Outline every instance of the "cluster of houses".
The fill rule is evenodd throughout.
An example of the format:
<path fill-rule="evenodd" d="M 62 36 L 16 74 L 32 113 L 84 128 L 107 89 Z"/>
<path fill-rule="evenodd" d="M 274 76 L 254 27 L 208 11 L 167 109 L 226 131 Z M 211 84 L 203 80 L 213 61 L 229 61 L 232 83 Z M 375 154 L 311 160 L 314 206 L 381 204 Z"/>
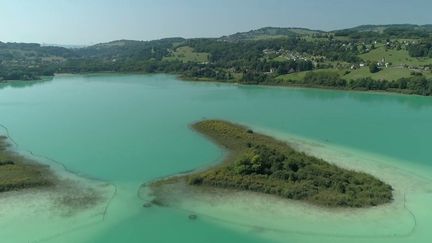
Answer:
<path fill-rule="evenodd" d="M 355 64 L 351 65 L 350 69 L 353 70 L 361 68 L 366 66 L 366 64 L 364 63 L 358 63 L 360 64 Z"/>
<path fill-rule="evenodd" d="M 377 66 L 379 67 L 383 67 L 387 68 L 391 65 L 390 64 L 388 61 L 387 63 L 385 57 L 383 57 L 378 63 L 377 61 Z"/>
<path fill-rule="evenodd" d="M 263 52 L 266 56 L 274 56 L 281 57 L 287 60 L 297 60 L 312 61 L 315 66 L 325 61 L 327 57 L 321 56 L 314 56 L 302 54 L 283 49 L 276 50 L 272 49 L 264 49 Z M 414 40 L 404 40 L 400 41 L 396 40 L 394 41 L 388 40 L 380 43 L 384 44 L 386 48 L 394 49 L 398 49 L 404 46 L 408 46 L 417 42 Z M 360 45 L 360 52 L 366 53 L 374 49 L 379 42 L 377 41 L 373 41 L 368 43 L 358 43 L 357 46 Z M 381 69 L 388 68 L 393 65 L 384 57 L 375 64 Z M 371 63 L 361 62 L 361 63 L 351 64 L 348 67 L 352 70 L 354 70 L 366 67 Z M 345 43 L 341 45 L 348 49 L 353 48 L 356 44 L 352 43 Z M 415 67 L 402 66 L 400 67 L 412 69 L 419 69 Z M 423 71 L 428 71 L 432 68 L 426 66 Z M 271 70 L 270 73 L 274 71 L 275 70 Z"/>
<path fill-rule="evenodd" d="M 384 56 L 381 60 L 376 63 L 379 68 L 385 68 L 383 67 L 387 68 L 392 65 L 390 64 L 392 63 L 387 62 L 385 57 Z M 351 65 L 350 69 L 353 70 L 358 69 L 364 67 L 365 67 L 368 65 L 365 63 L 358 63 L 360 64 L 355 64 Z"/>
<path fill-rule="evenodd" d="M 286 60 L 290 60 L 297 61 L 297 60 L 310 61 L 314 62 L 315 66 L 317 62 L 321 62 L 325 61 L 326 57 L 322 56 L 309 56 L 303 55 L 297 52 L 290 51 L 283 49 L 276 50 L 270 49 L 265 49 L 264 48 L 263 53 L 268 56 L 277 56 L 285 58 Z"/>

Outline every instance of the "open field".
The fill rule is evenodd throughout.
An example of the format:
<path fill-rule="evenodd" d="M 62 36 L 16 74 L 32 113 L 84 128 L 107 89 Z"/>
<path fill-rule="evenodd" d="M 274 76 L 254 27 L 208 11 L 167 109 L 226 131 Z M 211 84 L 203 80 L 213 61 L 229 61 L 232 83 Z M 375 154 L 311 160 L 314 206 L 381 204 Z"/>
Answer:
<path fill-rule="evenodd" d="M 183 46 L 176 49 L 172 56 L 166 57 L 164 57 L 164 60 L 179 60 L 183 62 L 188 62 L 203 63 L 208 62 L 209 57 L 209 53 L 204 53 L 194 52 L 193 48 L 187 46 Z"/>
<path fill-rule="evenodd" d="M 302 81 L 306 75 L 308 73 L 312 72 L 316 73 L 323 72 L 336 72 L 340 75 L 342 76 L 345 72 L 346 70 L 333 69 L 329 68 L 330 69 L 319 69 L 311 71 L 309 71 L 297 72 L 284 75 L 281 75 L 275 78 L 278 80 L 289 81 L 287 80 L 298 81 Z"/>
<path fill-rule="evenodd" d="M 375 80 L 385 80 L 392 81 L 397 80 L 401 78 L 405 78 L 412 77 L 412 73 L 413 71 L 407 68 L 399 67 L 394 67 L 384 68 L 380 71 L 376 73 L 371 73 L 368 67 L 364 67 L 355 70 L 343 69 L 320 69 L 311 71 L 297 72 L 276 77 L 276 81 L 277 80 L 289 81 L 287 80 L 296 81 L 302 81 L 307 73 L 312 72 L 316 73 L 323 72 L 337 72 L 341 78 L 348 80 L 358 79 L 365 78 L 371 78 Z M 422 72 L 423 75 L 428 78 L 432 78 L 432 72 Z"/>
<path fill-rule="evenodd" d="M 369 77 L 375 80 L 386 80 L 390 81 L 397 80 L 401 78 L 404 78 L 411 77 L 412 70 L 408 69 L 409 68 L 395 67 L 383 68 L 382 70 L 376 73 L 372 73 L 370 72 L 368 67 L 364 67 L 359 69 L 353 70 L 351 70 L 349 74 L 343 76 L 343 78 L 348 79 L 346 80 L 365 78 L 365 77 Z M 428 77 L 432 77 L 432 73 L 430 72 L 422 72 L 424 76 Z"/>
<path fill-rule="evenodd" d="M 385 61 L 386 62 L 390 63 L 394 66 L 399 66 L 403 65 L 412 66 L 417 66 L 432 65 L 432 58 L 418 58 L 410 57 L 407 50 L 400 50 L 390 49 L 386 50 L 384 46 L 381 46 L 367 53 L 359 55 L 359 57 L 366 61 L 375 62 L 381 61 L 384 57 Z"/>

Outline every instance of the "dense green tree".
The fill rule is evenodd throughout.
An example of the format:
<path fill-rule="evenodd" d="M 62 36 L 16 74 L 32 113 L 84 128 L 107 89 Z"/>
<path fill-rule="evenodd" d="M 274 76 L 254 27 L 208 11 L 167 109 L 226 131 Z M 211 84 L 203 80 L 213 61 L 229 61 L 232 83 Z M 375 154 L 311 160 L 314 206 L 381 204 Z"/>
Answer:
<path fill-rule="evenodd" d="M 369 71 L 372 73 L 376 73 L 380 71 L 380 69 L 377 64 L 378 63 L 373 62 L 369 64 Z"/>

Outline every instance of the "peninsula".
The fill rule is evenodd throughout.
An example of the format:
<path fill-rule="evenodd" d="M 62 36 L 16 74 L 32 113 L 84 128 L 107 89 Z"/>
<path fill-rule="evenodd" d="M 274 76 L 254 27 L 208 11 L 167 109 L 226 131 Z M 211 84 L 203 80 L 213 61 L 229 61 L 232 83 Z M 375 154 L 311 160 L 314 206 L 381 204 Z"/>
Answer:
<path fill-rule="evenodd" d="M 220 120 L 206 120 L 194 124 L 193 128 L 228 150 L 228 154 L 222 163 L 205 170 L 161 180 L 154 182 L 151 186 L 152 190 L 156 191 L 165 185 L 184 183 L 189 187 L 218 188 L 247 191 L 269 194 L 289 199 L 299 200 L 320 206 L 331 207 L 361 208 L 375 206 L 391 202 L 393 198 L 391 186 L 368 174 L 340 168 L 323 160 L 295 150 L 288 144 L 265 135 L 259 134 L 243 126 Z"/>

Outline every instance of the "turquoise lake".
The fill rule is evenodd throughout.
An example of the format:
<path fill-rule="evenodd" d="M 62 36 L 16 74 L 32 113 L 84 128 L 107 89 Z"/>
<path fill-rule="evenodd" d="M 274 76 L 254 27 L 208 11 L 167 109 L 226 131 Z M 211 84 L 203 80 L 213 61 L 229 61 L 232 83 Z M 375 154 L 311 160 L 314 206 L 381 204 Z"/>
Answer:
<path fill-rule="evenodd" d="M 171 75 L 94 74 L 90 75 L 59 75 L 48 81 L 0 83 L 0 123 L 6 127 L 14 141 L 19 145 L 18 149 L 58 161 L 80 176 L 110 183 L 116 189 L 103 217 L 89 209 L 87 213 L 62 216 L 41 209 L 31 211 L 31 202 L 1 206 L 9 210 L 0 211 L 0 242 L 10 243 L 45 242 L 89 242 L 93 243 L 132 242 L 405 242 L 431 242 L 432 209 L 432 98 L 391 94 L 351 92 L 311 89 L 246 86 L 228 84 L 180 81 Z M 162 177 L 211 165 L 223 158 L 223 151 L 214 144 L 190 129 L 189 124 L 206 118 L 223 119 L 246 125 L 289 142 L 293 139 L 306 150 L 343 160 L 346 166 L 373 172 L 394 186 L 397 195 L 394 208 L 376 209 L 366 212 L 367 217 L 350 218 L 350 212 L 336 212 L 340 216 L 327 218 L 314 214 L 320 209 L 306 209 L 291 216 L 287 209 L 286 222 L 281 217 L 272 223 L 239 213 L 234 220 L 228 220 L 231 206 L 217 207 L 206 215 L 206 206 L 186 204 L 178 208 L 153 207 L 142 208 L 144 200 L 140 195 L 140 188 L 145 183 Z M 189 211 L 197 212 L 198 220 L 188 220 Z M 369 231 L 367 219 L 378 223 Z M 276 221 L 283 229 L 272 230 Z M 290 221 L 298 217 L 297 225 Z M 354 215 L 362 215 L 357 210 Z M 349 222 L 354 222 L 350 229 Z"/>

